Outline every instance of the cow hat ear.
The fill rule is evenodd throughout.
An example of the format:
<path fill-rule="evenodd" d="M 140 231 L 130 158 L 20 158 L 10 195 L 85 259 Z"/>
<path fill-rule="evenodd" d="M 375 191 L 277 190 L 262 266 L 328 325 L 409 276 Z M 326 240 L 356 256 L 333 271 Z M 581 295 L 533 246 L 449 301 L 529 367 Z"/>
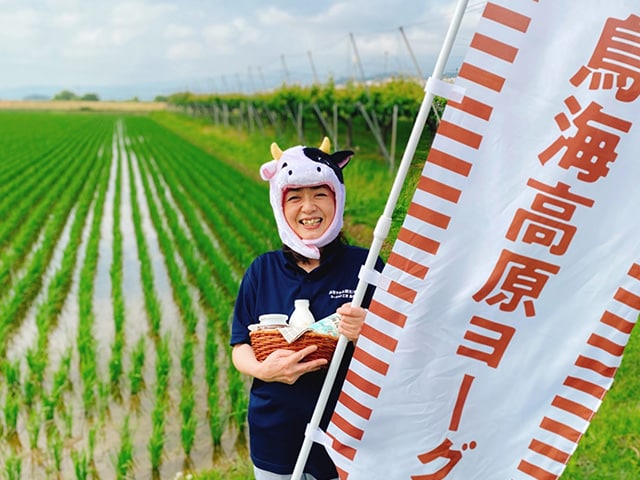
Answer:
<path fill-rule="evenodd" d="M 274 160 L 264 163 L 260 168 L 260 175 L 262 179 L 267 181 L 271 179 L 277 172 L 278 168 L 278 161 L 281 157 L 283 153 L 279 146 L 274 141 L 271 145 L 271 153 Z"/>
<path fill-rule="evenodd" d="M 320 258 L 319 249 L 333 241 L 339 234 L 343 224 L 343 217 L 345 198 L 345 191 L 342 174 L 342 170 L 354 153 L 350 151 L 342 151 L 331 154 L 329 138 L 325 137 L 318 148 L 314 147 L 295 146 L 282 151 L 274 141 L 271 146 L 272 160 L 265 163 L 260 167 L 261 178 L 270 182 L 270 200 L 276 221 L 280 237 L 283 243 L 298 253 L 308 258 Z M 296 188 L 317 185 L 327 185 L 332 189 L 335 195 L 335 215 L 330 225 L 320 238 L 311 240 L 303 240 L 294 232 L 285 219 L 283 207 L 284 192 L 290 188 Z"/>
<path fill-rule="evenodd" d="M 351 159 L 353 155 L 353 151 L 340 151 L 334 153 L 333 156 L 335 159 L 338 166 L 342 169 L 348 164 Z"/>
<path fill-rule="evenodd" d="M 353 151 L 347 150 L 337 151 L 330 155 L 333 161 L 342 169 L 348 164 L 354 153 Z M 319 149 L 320 150 L 327 154 L 330 154 L 330 142 L 329 138 L 325 136 L 323 140 Z"/>
<path fill-rule="evenodd" d="M 277 160 L 273 160 L 263 164 L 260 168 L 260 175 L 262 179 L 267 181 L 271 179 L 275 175 L 277 171 Z"/>

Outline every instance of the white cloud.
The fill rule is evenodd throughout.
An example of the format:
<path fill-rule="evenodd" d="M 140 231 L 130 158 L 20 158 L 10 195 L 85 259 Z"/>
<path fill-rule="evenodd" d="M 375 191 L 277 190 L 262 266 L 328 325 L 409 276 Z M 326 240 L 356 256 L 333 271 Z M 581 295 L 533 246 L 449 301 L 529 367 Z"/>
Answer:
<path fill-rule="evenodd" d="M 125 2 L 116 4 L 111 15 L 111 21 L 114 25 L 137 28 L 143 30 L 152 25 L 159 20 L 167 19 L 169 15 L 179 9 L 178 5 L 165 3 L 156 4 L 140 2 Z"/>
<path fill-rule="evenodd" d="M 81 0 L 45 0 L 44 4 L 45 4 L 47 10 L 52 11 L 56 11 L 66 9 L 77 9 L 81 4 Z"/>
<path fill-rule="evenodd" d="M 72 28 L 80 24 L 82 17 L 79 12 L 63 12 L 53 15 L 51 18 L 51 24 L 56 27 L 67 29 Z"/>
<path fill-rule="evenodd" d="M 275 6 L 271 6 L 266 9 L 259 11 L 257 17 L 259 23 L 265 26 L 276 26 L 286 25 L 290 27 L 294 27 L 294 22 L 297 21 L 296 17 L 286 11 Z"/>
<path fill-rule="evenodd" d="M 180 61 L 193 60 L 198 60 L 204 58 L 205 55 L 205 51 L 203 47 L 200 43 L 193 41 L 182 42 L 171 45 L 167 48 L 166 58 L 170 60 Z"/>
<path fill-rule="evenodd" d="M 68 45 L 68 48 L 64 49 L 67 56 L 72 57 L 89 57 L 95 55 L 108 48 L 108 34 L 106 30 L 102 28 L 92 28 L 90 29 L 80 30 L 73 35 Z"/>
<path fill-rule="evenodd" d="M 202 37 L 208 49 L 212 55 L 228 55 L 239 51 L 238 46 L 253 46 L 252 48 L 263 50 L 265 46 L 261 43 L 266 39 L 262 37 L 258 28 L 251 24 L 245 19 L 240 18 L 236 18 L 225 23 L 211 24 L 202 28 Z M 250 56 L 252 50 L 244 50 L 244 53 Z"/>
<path fill-rule="evenodd" d="M 27 8 L 0 14 L 0 36 L 3 44 L 9 43 L 13 43 L 26 40 L 35 37 L 38 31 L 38 26 L 40 22 L 40 15 L 35 9 Z"/>
<path fill-rule="evenodd" d="M 228 54 L 234 51 L 236 41 L 237 33 L 229 24 L 219 24 L 215 25 L 209 25 L 203 28 L 202 35 L 206 42 L 206 44 L 218 54 Z"/>
<path fill-rule="evenodd" d="M 195 33 L 194 28 L 186 25 L 170 24 L 165 27 L 163 34 L 164 37 L 170 39 L 183 39 L 192 37 Z"/>
<path fill-rule="evenodd" d="M 270 85 L 282 83 L 283 67 L 281 60 L 285 59 L 292 81 L 309 81 L 312 76 L 308 54 L 312 54 L 321 82 L 331 73 L 337 77 L 351 74 L 354 68 L 353 50 L 348 34 L 353 33 L 367 73 L 381 70 L 384 65 L 410 64 L 397 27 L 410 24 L 406 31 L 418 58 L 425 64 L 439 50 L 455 0 L 432 0 L 426 3 L 419 0 L 329 0 L 325 2 L 301 2 L 295 0 L 235 0 L 223 4 L 207 0 L 114 0 L 0 0 L 0 50 L 4 69 L 0 78 L 0 91 L 8 85 L 35 85 L 54 80 L 66 86 L 98 82 L 123 83 L 135 78 L 141 80 L 174 79 L 182 88 L 185 77 L 201 84 L 221 84 L 220 77 L 240 76 L 237 83 L 252 85 L 246 74 L 253 71 L 254 82 L 264 86 L 257 76 L 258 69 Z"/>

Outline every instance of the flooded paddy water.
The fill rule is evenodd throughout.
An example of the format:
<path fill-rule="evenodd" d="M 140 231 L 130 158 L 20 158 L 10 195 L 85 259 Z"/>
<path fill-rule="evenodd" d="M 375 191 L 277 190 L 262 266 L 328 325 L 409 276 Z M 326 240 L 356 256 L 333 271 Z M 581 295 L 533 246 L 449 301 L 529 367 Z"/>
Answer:
<path fill-rule="evenodd" d="M 0 266 L 8 279 L 0 295 L 3 360 L 0 375 L 0 461 L 6 478 L 114 478 L 173 479 L 181 472 L 205 470 L 246 455 L 242 399 L 247 380 L 236 373 L 229 362 L 228 329 L 235 288 L 245 268 L 224 249 L 229 240 L 218 235 L 206 209 L 202 209 L 194 198 L 209 198 L 213 192 L 200 191 L 201 197 L 191 196 L 198 184 L 182 184 L 189 181 L 181 170 L 193 162 L 202 173 L 215 168 L 204 153 L 184 148 L 183 141 L 145 118 L 105 116 L 90 120 L 79 116 L 60 131 L 60 142 L 72 140 L 90 165 L 83 185 L 78 188 L 64 219 L 52 214 L 41 220 L 18 270 L 7 264 L 31 220 L 0 240 Z M 51 213 L 63 199 L 43 194 L 32 202 L 48 202 Z M 213 264 L 205 252 L 215 250 L 230 261 L 224 266 Z M 4 177 L 11 167 L 0 164 L 0 188 Z M 37 113 L 40 122 L 56 122 L 56 118 Z M 60 170 L 61 178 L 79 173 Z M 43 154 L 41 162 L 58 161 Z M 44 235 L 49 227 L 58 234 Z M 230 272 L 229 278 L 221 276 L 221 270 Z M 22 287 L 30 283 L 40 288 Z"/>

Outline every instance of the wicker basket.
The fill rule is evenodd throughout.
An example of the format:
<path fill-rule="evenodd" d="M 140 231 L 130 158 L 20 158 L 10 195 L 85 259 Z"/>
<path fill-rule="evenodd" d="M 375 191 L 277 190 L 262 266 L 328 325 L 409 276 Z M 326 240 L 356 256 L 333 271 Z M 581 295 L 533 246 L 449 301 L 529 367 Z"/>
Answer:
<path fill-rule="evenodd" d="M 316 332 L 310 331 L 306 331 L 302 336 L 289 344 L 277 329 L 260 329 L 250 332 L 251 343 L 254 353 L 258 361 L 263 361 L 269 354 L 278 349 L 285 349 L 297 351 L 311 345 L 317 345 L 318 349 L 305 357 L 303 361 L 309 361 L 324 358 L 330 361 L 337 343 L 337 338 Z"/>

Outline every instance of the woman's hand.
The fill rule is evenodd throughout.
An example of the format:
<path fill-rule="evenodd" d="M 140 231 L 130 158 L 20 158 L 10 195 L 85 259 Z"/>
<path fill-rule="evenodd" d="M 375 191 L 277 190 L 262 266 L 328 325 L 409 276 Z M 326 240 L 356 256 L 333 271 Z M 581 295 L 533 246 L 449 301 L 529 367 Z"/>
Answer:
<path fill-rule="evenodd" d="M 354 307 L 349 303 L 345 303 L 335 311 L 341 316 L 338 326 L 338 332 L 350 340 L 355 342 L 359 337 L 366 313 L 365 309 L 361 307 Z"/>
<path fill-rule="evenodd" d="M 297 352 L 292 350 L 280 349 L 274 351 L 261 362 L 256 359 L 251 345 L 247 344 L 239 344 L 234 346 L 232 353 L 233 362 L 236 367 L 241 372 L 259 379 L 266 382 L 280 382 L 288 384 L 293 384 L 301 376 L 310 372 L 319 370 L 328 363 L 326 359 L 320 359 L 309 361 L 304 361 L 305 357 L 317 350 L 317 346 L 311 345 Z"/>
<path fill-rule="evenodd" d="M 328 363 L 326 359 L 320 359 L 309 361 L 304 360 L 306 356 L 316 351 L 318 347 L 315 345 L 310 345 L 298 351 L 283 349 L 276 350 L 267 356 L 261 363 L 257 377 L 262 380 L 268 382 L 280 382 L 288 384 L 293 384 L 303 375 L 307 373 L 319 370 Z"/>

